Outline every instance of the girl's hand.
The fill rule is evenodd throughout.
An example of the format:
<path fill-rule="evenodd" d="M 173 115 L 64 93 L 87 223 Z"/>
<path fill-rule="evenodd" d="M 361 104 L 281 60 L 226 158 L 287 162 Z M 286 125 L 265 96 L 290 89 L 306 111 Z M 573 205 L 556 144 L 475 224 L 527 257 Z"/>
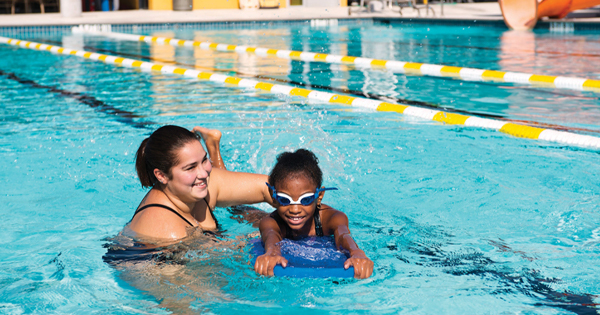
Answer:
<path fill-rule="evenodd" d="M 255 270 L 258 274 L 266 276 L 274 276 L 274 267 L 278 264 L 285 268 L 288 262 L 285 258 L 280 255 L 276 254 L 263 254 L 257 258 L 254 267 Z"/>
<path fill-rule="evenodd" d="M 344 264 L 344 268 L 347 269 L 352 266 L 354 269 L 354 277 L 358 279 L 363 279 L 367 278 L 371 276 L 373 271 L 374 263 L 368 258 L 366 256 L 362 250 L 354 252 L 349 259 L 346 260 Z"/>

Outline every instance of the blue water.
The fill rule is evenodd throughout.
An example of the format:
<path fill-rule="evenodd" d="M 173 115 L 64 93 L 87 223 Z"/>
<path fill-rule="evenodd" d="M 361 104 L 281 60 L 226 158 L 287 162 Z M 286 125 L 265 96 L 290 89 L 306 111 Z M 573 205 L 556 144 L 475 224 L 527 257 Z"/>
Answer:
<path fill-rule="evenodd" d="M 501 133 L 416 119 L 393 113 L 373 112 L 185 79 L 180 77 L 133 70 L 82 59 L 1 45 L 0 50 L 0 186 L 2 225 L 0 232 L 0 313 L 93 313 L 132 314 L 205 313 L 228 314 L 242 312 L 266 314 L 286 312 L 395 314 L 400 313 L 488 313 L 583 314 L 595 311 L 588 304 L 600 302 L 600 268 L 597 264 L 600 252 L 600 168 L 596 151 L 512 137 Z M 366 280 L 261 278 L 252 271 L 247 240 L 256 229 L 224 208 L 215 211 L 224 228 L 224 240 L 217 245 L 202 235 L 163 250 L 164 261 L 111 265 L 104 262 L 105 245 L 123 229 L 145 192 L 137 181 L 132 160 L 140 141 L 161 124 L 198 125 L 223 130 L 222 151 L 229 170 L 268 173 L 278 152 L 306 147 L 318 154 L 327 185 L 341 188 L 327 193 L 324 202 L 347 213 L 353 237 L 375 264 L 374 276 Z M 375 22 L 326 28 L 279 25 L 242 29 L 139 31 L 141 33 L 236 44 L 544 74 L 599 78 L 594 68 L 600 54 L 599 34 L 556 34 L 540 31 L 514 46 L 514 34 L 497 29 L 471 27 L 382 25 Z M 72 35 L 23 34 L 22 38 L 85 50 L 102 49 L 109 54 L 126 54 L 234 73 L 241 77 L 261 76 L 400 98 L 485 115 L 559 125 L 595 136 L 600 129 L 600 105 L 594 93 L 411 76 L 355 69 L 345 66 L 282 60 L 159 46 Z M 268 205 L 256 205 L 260 210 L 271 211 Z"/>

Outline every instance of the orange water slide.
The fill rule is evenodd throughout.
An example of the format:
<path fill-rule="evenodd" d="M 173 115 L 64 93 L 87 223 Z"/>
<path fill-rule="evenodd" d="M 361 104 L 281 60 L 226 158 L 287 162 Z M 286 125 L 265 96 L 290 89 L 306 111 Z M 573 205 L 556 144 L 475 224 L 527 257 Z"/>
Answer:
<path fill-rule="evenodd" d="M 513 0 L 499 0 L 499 2 L 505 22 L 509 28 L 517 30 L 527 30 L 532 29 L 541 17 L 563 18 L 572 11 L 589 8 L 600 4 L 600 0 Z"/>

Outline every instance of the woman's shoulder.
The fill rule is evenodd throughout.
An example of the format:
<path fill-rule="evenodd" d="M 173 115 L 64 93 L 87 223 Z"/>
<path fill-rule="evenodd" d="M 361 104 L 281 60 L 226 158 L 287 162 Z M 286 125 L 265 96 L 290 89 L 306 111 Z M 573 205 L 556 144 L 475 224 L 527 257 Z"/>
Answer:
<path fill-rule="evenodd" d="M 167 209 L 169 207 L 166 202 L 161 202 L 161 200 L 152 200 L 155 198 L 147 198 L 150 196 L 147 196 L 137 210 L 135 215 L 128 225 L 131 230 L 145 237 L 178 239 L 188 236 L 187 228 L 189 224 L 183 220 L 175 213 Z"/>

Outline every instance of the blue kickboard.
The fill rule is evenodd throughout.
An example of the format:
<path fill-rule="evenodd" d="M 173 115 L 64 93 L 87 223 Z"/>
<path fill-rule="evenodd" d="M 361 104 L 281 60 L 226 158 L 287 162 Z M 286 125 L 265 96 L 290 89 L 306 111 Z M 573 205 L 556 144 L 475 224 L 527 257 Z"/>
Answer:
<path fill-rule="evenodd" d="M 279 243 L 283 257 L 289 261 L 286 269 L 279 265 L 274 268 L 274 275 L 280 277 L 307 278 L 350 278 L 354 277 L 354 267 L 344 269 L 343 265 L 349 256 L 338 250 L 332 237 L 324 236 L 326 237 L 310 237 L 299 240 L 294 240 L 284 239 Z M 251 246 L 252 264 L 253 266 L 257 257 L 265 253 L 263 242 L 259 239 L 254 239 L 250 241 Z"/>

